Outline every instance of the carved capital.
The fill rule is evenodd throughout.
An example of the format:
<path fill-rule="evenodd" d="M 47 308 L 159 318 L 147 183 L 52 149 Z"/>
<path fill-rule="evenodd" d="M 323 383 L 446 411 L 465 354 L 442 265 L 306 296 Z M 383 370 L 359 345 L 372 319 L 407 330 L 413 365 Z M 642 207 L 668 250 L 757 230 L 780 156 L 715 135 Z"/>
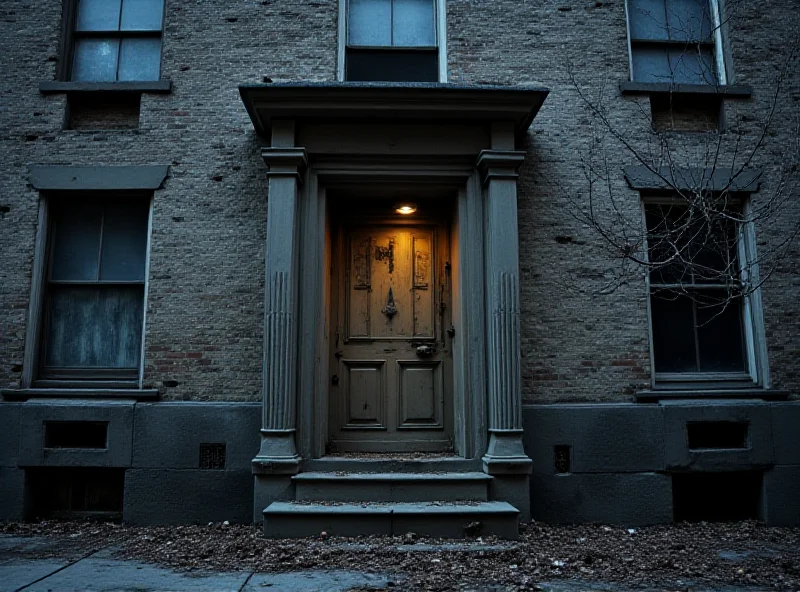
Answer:
<path fill-rule="evenodd" d="M 519 176 L 517 172 L 519 167 L 524 160 L 526 153 L 522 151 L 498 150 L 482 150 L 479 154 L 476 165 L 481 174 L 484 185 L 493 179 L 511 179 L 516 180 Z"/>
<path fill-rule="evenodd" d="M 302 182 L 303 175 L 308 163 L 308 157 L 305 148 L 280 147 L 276 148 L 270 147 L 264 147 L 261 153 L 263 159 L 268 168 L 267 176 L 271 177 L 278 176 L 293 176 Z"/>

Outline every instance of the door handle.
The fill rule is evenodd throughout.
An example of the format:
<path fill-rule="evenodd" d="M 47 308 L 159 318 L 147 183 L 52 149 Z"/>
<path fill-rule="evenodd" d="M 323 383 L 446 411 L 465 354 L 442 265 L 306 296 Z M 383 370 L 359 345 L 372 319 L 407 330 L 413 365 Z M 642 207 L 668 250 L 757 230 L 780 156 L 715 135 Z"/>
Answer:
<path fill-rule="evenodd" d="M 421 345 L 416 348 L 416 352 L 417 356 L 422 357 L 427 357 L 432 355 L 436 353 L 436 348 L 432 346 L 428 345 Z"/>

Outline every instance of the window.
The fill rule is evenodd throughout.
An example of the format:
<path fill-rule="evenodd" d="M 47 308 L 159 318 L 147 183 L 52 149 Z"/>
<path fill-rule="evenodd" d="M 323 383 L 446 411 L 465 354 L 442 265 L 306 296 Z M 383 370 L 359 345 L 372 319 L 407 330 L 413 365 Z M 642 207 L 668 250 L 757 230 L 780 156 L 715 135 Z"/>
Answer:
<path fill-rule="evenodd" d="M 72 67 L 65 77 L 73 81 L 90 82 L 154 81 L 159 80 L 164 0 L 75 0 L 70 17 L 73 23 L 71 30 L 71 57 L 66 60 Z"/>
<path fill-rule="evenodd" d="M 37 384 L 76 382 L 110 386 L 135 386 L 139 377 L 144 307 L 144 290 L 149 208 L 148 200 L 118 197 L 113 200 L 89 200 L 78 202 L 68 199 L 53 199 L 48 249 L 49 253 L 44 285 L 44 310 L 39 348 Z"/>
<path fill-rule="evenodd" d="M 746 225 L 740 209 L 725 208 L 715 211 L 712 206 L 700 208 L 664 202 L 644 204 L 648 239 L 650 305 L 654 370 L 656 383 L 695 381 L 738 382 L 743 386 L 757 382 L 752 311 L 752 290 L 748 285 L 748 277 L 753 273 L 752 254 L 746 234 Z"/>
<path fill-rule="evenodd" d="M 627 0 L 627 11 L 630 51 L 631 79 L 636 82 L 680 84 L 726 85 L 726 76 L 723 58 L 718 0 Z"/>
<path fill-rule="evenodd" d="M 437 28 L 437 0 L 343 0 L 346 4 L 346 46 L 344 50 L 345 79 L 349 81 L 410 81 L 439 82 L 440 57 Z"/>

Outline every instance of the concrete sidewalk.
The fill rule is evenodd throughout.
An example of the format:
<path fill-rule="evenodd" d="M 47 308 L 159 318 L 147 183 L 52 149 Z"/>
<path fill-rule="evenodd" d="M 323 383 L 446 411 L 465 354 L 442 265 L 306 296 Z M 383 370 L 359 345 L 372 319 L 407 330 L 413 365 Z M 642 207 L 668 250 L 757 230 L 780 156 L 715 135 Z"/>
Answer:
<path fill-rule="evenodd" d="M 345 592 L 354 588 L 385 588 L 396 580 L 390 576 L 335 570 L 325 570 L 272 574 L 255 573 L 247 571 L 233 572 L 179 572 L 129 560 L 114 559 L 112 549 L 104 549 L 87 555 L 73 556 L 59 548 L 58 558 L 40 558 L 55 550 L 56 543 L 45 537 L 28 537 L 0 536 L 0 591 L 6 592 L 252 592 L 269 590 L 285 592 Z"/>
<path fill-rule="evenodd" d="M 403 574 L 390 573 L 380 574 L 343 570 L 312 570 L 277 573 L 258 573 L 251 571 L 221 572 L 177 571 L 131 560 L 115 558 L 113 546 L 89 552 L 70 547 L 69 540 L 62 537 L 0 535 L 0 592 L 288 592 L 343 592 L 373 590 L 406 590 L 408 585 Z M 543 592 L 633 592 L 631 588 L 613 583 L 576 580 L 540 581 L 531 588 Z M 425 553 L 435 551 L 478 551 L 492 546 L 472 543 L 398 545 L 397 551 L 403 553 Z M 518 587 L 486 582 L 478 584 L 461 584 L 454 587 L 459 592 L 504 592 Z M 689 585 L 680 589 L 690 589 L 694 592 L 763 592 L 763 588 L 749 588 L 721 584 L 713 587 Z M 634 592 L 663 592 L 663 588 L 637 588 Z M 367 545 L 345 543 L 353 548 Z"/>

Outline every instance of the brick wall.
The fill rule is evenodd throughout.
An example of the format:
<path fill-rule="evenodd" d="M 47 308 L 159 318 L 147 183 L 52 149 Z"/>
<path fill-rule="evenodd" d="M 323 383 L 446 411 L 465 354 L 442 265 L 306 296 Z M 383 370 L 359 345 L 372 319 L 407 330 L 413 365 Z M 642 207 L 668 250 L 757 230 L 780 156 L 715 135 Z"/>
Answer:
<path fill-rule="evenodd" d="M 266 179 L 256 137 L 238 95 L 237 85 L 263 81 L 328 81 L 336 79 L 337 1 L 293 2 L 282 0 L 168 0 L 161 76 L 174 82 L 170 95 L 142 95 L 137 129 L 92 131 L 64 129 L 66 96 L 39 94 L 38 83 L 55 77 L 60 27 L 60 2 L 4 1 L 0 7 L 0 48 L 5 72 L 0 82 L 0 254 L 0 387 L 17 385 L 21 371 L 39 196 L 27 183 L 27 164 L 171 164 L 170 175 L 162 189 L 155 192 L 147 312 L 145 383 L 163 389 L 165 399 L 259 400 L 261 380 Z M 620 2 L 447 0 L 448 81 L 458 83 L 542 84 L 552 90 L 526 139 L 528 158 L 521 171 L 519 202 L 524 397 L 527 401 L 628 400 L 630 393 L 649 384 L 650 371 L 646 289 L 641 275 L 608 294 L 600 293 L 620 262 L 607 254 L 596 234 L 572 214 L 589 199 L 583 167 L 591 149 L 601 146 L 609 157 L 609 183 L 623 213 L 632 221 L 639 216 L 639 195 L 627 188 L 620 169 L 632 159 L 608 134 L 595 141 L 593 119 L 577 90 L 605 106 L 612 125 L 637 146 L 645 146 L 649 135 L 649 99 L 619 95 L 618 82 L 629 78 L 624 4 Z M 761 4 L 743 3 L 730 23 L 730 43 L 737 82 L 754 86 L 753 100 L 726 101 L 725 120 L 742 125 L 745 136 L 739 147 L 756 142 L 759 120 L 769 111 L 775 79 L 800 20 L 791 0 L 772 0 Z M 777 267 L 762 293 L 774 386 L 800 391 L 798 318 L 799 314 L 797 246 Z M 775 127 L 752 163 L 767 170 L 757 201 L 774 194 L 779 164 L 790 150 L 797 150 L 798 70 L 795 65 L 780 93 Z M 761 249 L 778 243 L 798 225 L 800 201 L 785 203 L 782 215 L 757 229 Z M 672 136 L 673 149 L 687 165 L 702 160 L 710 136 L 697 133 Z M 725 134 L 722 160 L 737 149 L 735 134 Z M 600 201 L 599 212 L 610 216 L 609 203 Z"/>

